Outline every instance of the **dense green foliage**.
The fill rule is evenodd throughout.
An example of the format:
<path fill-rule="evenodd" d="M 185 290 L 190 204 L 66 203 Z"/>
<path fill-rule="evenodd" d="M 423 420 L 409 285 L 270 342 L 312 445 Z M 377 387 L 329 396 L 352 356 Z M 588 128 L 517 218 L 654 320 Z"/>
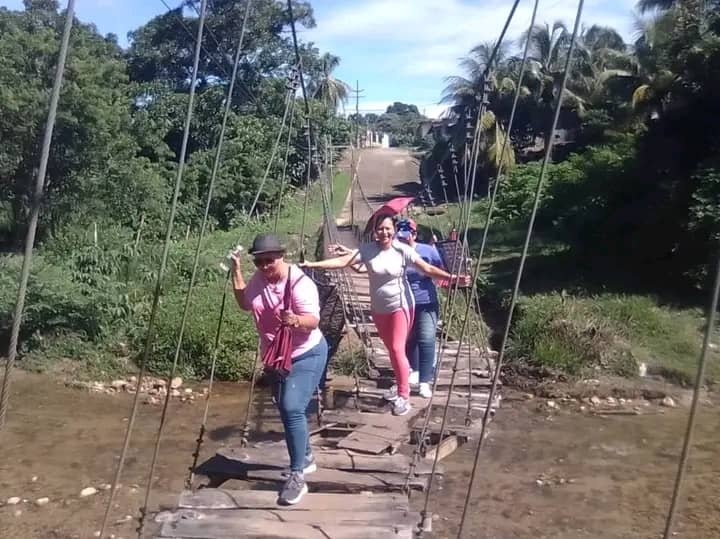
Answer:
<path fill-rule="evenodd" d="M 178 9 L 156 17 L 132 33 L 129 49 L 121 50 L 113 36 L 100 36 L 92 25 L 77 23 L 73 30 L 48 173 L 41 225 L 41 238 L 56 236 L 68 225 L 85 226 L 93 220 L 135 228 L 144 217 L 144 235 L 160 233 L 175 174 L 187 104 L 197 19 Z M 27 2 L 24 12 L 0 8 L 0 140 L 0 242 L 13 247 L 22 241 L 31 202 L 31 192 L 63 23 L 56 1 Z M 211 209 L 211 219 L 223 229 L 233 225 L 248 210 L 270 156 L 285 107 L 287 79 L 295 63 L 285 3 L 278 0 L 254 1 L 247 31 L 220 174 L 217 197 Z M 197 225 L 201 219 L 232 62 L 245 8 L 242 3 L 219 0 L 209 4 L 189 150 L 177 230 Z M 329 74 L 338 60 L 301 43 L 305 76 L 315 97 L 311 116 L 319 142 L 329 135 L 339 144 L 347 140 L 349 124 L 335 115 L 336 100 L 346 98 Z M 287 161 L 282 150 L 272 166 L 269 185 L 260 199 L 260 210 L 275 205 L 281 170 L 287 166 L 289 180 L 296 185 L 304 182 L 307 155 L 302 108 L 298 103 Z M 295 2 L 295 15 L 299 25 L 315 25 L 308 2 Z M 199 1 L 186 3 L 198 9 Z"/>
<path fill-rule="evenodd" d="M 528 261 L 521 288 L 521 303 L 513 321 L 510 356 L 575 374 L 586 374 L 599 367 L 621 374 L 635 373 L 637 361 L 688 380 L 695 367 L 704 324 L 702 311 L 717 258 L 720 235 L 720 130 L 716 119 L 720 116 L 720 3 L 689 0 L 678 2 L 640 2 L 635 41 L 626 44 L 614 29 L 590 26 L 580 34 L 572 64 L 552 160 L 548 166 Z M 497 152 L 489 151 L 497 139 L 490 118 L 483 123 L 476 191 L 484 195 L 486 182 L 501 181 L 493 219 L 484 300 L 489 313 L 506 313 L 508 289 L 512 288 L 520 249 L 533 204 L 553 105 L 556 100 L 570 40 L 566 24 L 538 25 L 529 33 L 530 45 L 529 72 L 522 82 L 517 118 L 509 137 L 518 165 L 497 166 Z M 462 64 L 467 76 L 449 78 L 446 98 L 452 106 L 449 120 L 433 129 L 435 144 L 423 160 L 422 179 L 438 195 L 443 178 L 452 196 L 452 154 L 463 155 L 467 121 L 474 126 L 484 81 L 482 76 L 493 44 L 476 46 Z M 501 46 L 496 67 L 488 78 L 490 112 L 501 126 L 507 126 L 520 60 Z M 488 199 L 476 204 L 473 226 L 484 227 Z M 482 231 L 470 230 L 470 240 L 476 248 Z M 459 179 L 464 178 L 460 159 Z"/>
<path fill-rule="evenodd" d="M 703 3 L 687 1 L 639 22 L 640 35 L 634 45 L 625 45 L 613 30 L 590 27 L 581 37 L 566 101 L 568 113 L 576 116 L 579 127 L 572 144 L 561 144 L 554 163 L 549 166 L 536 231 L 567 243 L 581 259 L 614 259 L 614 263 L 630 271 L 651 269 L 662 276 L 662 282 L 688 280 L 698 285 L 707 285 L 708 267 L 715 259 L 720 228 L 720 185 L 719 180 L 720 129 L 716 120 L 720 113 L 720 9 L 717 3 L 707 3 L 704 17 L 701 10 Z M 521 165 L 502 176 L 495 217 L 498 222 L 527 222 L 539 174 L 538 162 Z M 531 41 L 533 57 L 562 59 L 567 42 L 564 27 L 556 25 L 554 30 L 543 26 L 536 28 Z M 604 72 L 593 75 L 597 86 L 593 95 L 580 92 L 593 50 L 595 55 L 606 55 Z M 510 137 L 519 156 L 524 151 L 523 139 L 512 132 Z M 490 109 L 503 119 L 502 100 L 491 100 Z M 467 99 L 454 82 L 455 100 Z M 532 130 L 539 132 L 550 124 L 540 122 Z M 548 54 L 549 43 L 561 50 Z M 535 100 L 530 87 L 524 99 Z M 592 123 L 591 136 L 583 130 Z M 500 66 L 513 66 L 509 60 Z M 566 158 L 568 146 L 573 150 Z"/>
<path fill-rule="evenodd" d="M 21 355 L 26 365 L 69 371 L 79 376 L 108 376 L 131 367 L 143 345 L 175 177 L 188 101 L 199 2 L 189 0 L 180 8 L 156 17 L 130 34 L 130 47 L 122 49 L 114 36 L 101 36 L 92 25 L 74 22 L 41 212 L 38 246 L 32 271 L 21 338 Z M 292 258 L 296 258 L 307 168 L 317 177 L 328 143 L 348 144 L 352 124 L 336 115 L 337 104 L 346 98 L 344 83 L 331 77 L 339 59 L 300 42 L 303 71 L 308 88 L 314 144 L 322 154 L 308 164 L 305 112 L 299 95 L 288 89 L 296 64 L 285 1 L 255 0 L 252 5 L 210 216 L 210 233 L 201 250 L 200 271 L 180 356 L 181 368 L 186 375 L 207 376 L 225 275 L 218 270 L 219 260 L 239 241 L 246 246 L 256 233 L 269 228 L 280 211 L 279 230 L 290 242 Z M 7 342 L 21 261 L 14 252 L 22 245 L 32 202 L 31 197 L 64 19 L 55 0 L 27 0 L 23 11 L 0 10 L 0 246 L 6 254 L 0 258 L 0 342 Z M 213 165 L 232 63 L 245 9 L 244 2 L 216 0 L 209 4 L 187 157 L 167 275 L 163 285 L 149 368 L 165 373 L 174 356 L 177 334 Z M 247 375 L 255 353 L 256 335 L 248 316 L 238 312 L 231 295 L 218 356 L 218 376 L 235 380 Z M 292 8 L 299 28 L 314 26 L 311 4 L 297 0 Z M 291 132 L 286 127 L 275 160 L 270 161 L 287 103 L 294 101 Z M 311 234 L 321 217 L 318 187 L 313 186 L 306 231 Z M 259 198 L 258 211 L 251 221 L 247 215 L 269 163 L 269 177 Z M 278 199 L 284 171 L 289 183 L 283 200 Z M 344 200 L 348 181 L 337 187 L 337 198 Z"/>

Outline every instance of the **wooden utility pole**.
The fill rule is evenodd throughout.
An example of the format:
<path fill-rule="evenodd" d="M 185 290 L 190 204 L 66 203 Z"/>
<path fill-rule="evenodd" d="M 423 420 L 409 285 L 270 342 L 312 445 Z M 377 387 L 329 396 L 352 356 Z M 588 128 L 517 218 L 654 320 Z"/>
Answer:
<path fill-rule="evenodd" d="M 359 104 L 359 100 L 362 98 L 361 93 L 365 91 L 359 88 L 359 81 L 356 80 L 356 86 L 354 90 L 351 90 L 355 97 L 355 125 L 356 129 L 355 138 L 355 146 L 359 148 L 360 146 L 360 123 Z"/>

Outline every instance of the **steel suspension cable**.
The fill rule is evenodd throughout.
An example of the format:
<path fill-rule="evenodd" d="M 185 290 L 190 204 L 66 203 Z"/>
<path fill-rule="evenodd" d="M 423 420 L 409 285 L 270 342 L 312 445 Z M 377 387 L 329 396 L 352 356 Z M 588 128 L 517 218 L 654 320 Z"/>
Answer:
<path fill-rule="evenodd" d="M 178 160 L 178 168 L 159 270 L 158 271 L 146 336 L 138 374 L 137 387 L 141 387 L 146 370 L 151 348 L 154 341 L 154 329 L 164 277 L 166 269 L 179 197 L 181 187 L 193 113 L 200 58 L 200 53 L 204 27 L 207 0 L 202 0 L 194 57 L 187 109 L 180 152 Z M 129 447 L 132 432 L 137 414 L 140 391 L 136 391 L 133 400 L 132 407 L 119 460 L 111 488 L 100 532 L 101 539 L 105 534 L 113 504 Z"/>
<path fill-rule="evenodd" d="M 286 181 L 287 179 L 287 168 L 291 146 L 294 123 L 295 103 L 295 99 L 292 99 L 291 103 L 290 118 L 288 126 L 287 139 L 285 153 L 278 197 L 278 206 L 275 214 L 274 227 L 273 229 L 276 234 L 282 209 L 282 206 Z"/>
<path fill-rule="evenodd" d="M 668 539 L 675 535 L 672 531 L 685 475 L 695 429 L 701 389 L 705 381 L 705 373 L 712 336 L 715 330 L 717 312 L 720 293 L 720 257 L 718 257 L 717 267 L 709 309 L 701 353 L 699 358 L 690 411 L 686 428 L 681 455 L 679 461 L 670 504 L 663 534 L 663 539 Z"/>
<path fill-rule="evenodd" d="M 534 197 L 533 205 L 516 277 L 501 345 L 494 371 L 487 404 L 483 414 L 479 438 L 457 537 L 461 537 L 463 532 L 482 448 L 493 398 L 495 395 L 504 358 L 514 313 L 517 302 L 525 264 L 542 193 L 547 167 L 551 157 L 554 137 L 553 136 L 556 129 L 564 98 L 565 91 L 583 11 L 584 0 L 579 0 L 572 34 L 570 40 L 561 83 L 547 142 Z"/>
<path fill-rule="evenodd" d="M 237 82 L 243 89 L 252 102 L 257 106 L 259 111 L 264 114 L 265 112 L 263 105 L 257 98 L 252 89 L 247 86 L 242 79 L 237 79 Z M 206 33 L 215 44 L 219 52 L 222 48 L 212 29 L 206 24 Z M 228 76 L 227 71 L 208 53 L 207 49 L 203 48 L 203 52 L 220 68 L 226 76 Z M 194 11 L 199 15 L 199 11 L 196 5 L 196 2 L 187 2 Z M 180 23 L 187 29 L 187 26 L 181 18 L 179 18 Z M 212 3 L 210 5 L 211 11 L 213 8 Z M 160 0 L 164 3 L 166 1 Z M 190 33 L 192 37 L 192 32 L 190 32 Z"/>
<path fill-rule="evenodd" d="M 165 397 L 150 467 L 144 501 L 141 511 L 141 531 L 144 522 L 150 499 L 155 471 L 170 402 L 172 381 L 176 374 L 193 293 L 196 281 L 200 258 L 211 207 L 214 196 L 215 187 L 220 166 L 228 121 L 232 107 L 232 100 L 240 62 L 242 55 L 242 49 L 252 2 L 247 0 L 239 39 L 235 55 L 233 69 L 227 93 L 211 176 L 206 197 L 206 202 L 203 217 L 194 255 L 192 270 L 187 290 L 171 369 L 168 376 L 167 391 Z M 218 353 L 216 348 L 214 354 Z"/>
<path fill-rule="evenodd" d="M 529 51 L 530 39 L 535 23 L 539 0 L 535 0 L 527 37 L 524 48 L 520 69 L 518 81 L 514 97 L 508 124 L 506 130 L 500 155 L 500 163 L 488 207 L 478 258 L 478 263 L 482 262 L 484 252 L 486 245 L 491 221 L 496 201 L 499 186 L 501 182 L 503 169 L 505 162 L 504 157 L 506 152 L 514 122 L 521 91 L 522 84 L 526 68 L 528 55 Z"/>
<path fill-rule="evenodd" d="M 292 34 L 293 46 L 296 58 L 306 117 L 307 125 L 308 155 L 305 190 L 305 197 L 300 236 L 301 242 L 300 260 L 305 262 L 305 237 L 306 217 L 309 201 L 309 189 L 312 172 L 312 165 L 313 161 L 312 156 L 313 147 L 312 143 L 313 139 L 311 113 L 307 91 L 304 79 L 302 58 L 299 49 L 295 24 L 295 20 L 292 7 L 292 0 L 287 0 L 287 7 L 290 25 Z"/>
<path fill-rule="evenodd" d="M 191 489 L 194 480 L 195 472 L 206 430 L 209 413 L 210 402 L 214 385 L 214 380 L 221 333 L 224 317 L 231 275 L 229 270 L 226 275 L 224 287 L 215 335 L 208 386 L 208 390 L 205 396 L 205 404 L 201 423 L 196 441 L 196 448 L 192 455 L 193 458 L 185 485 L 187 489 Z"/>
<path fill-rule="evenodd" d="M 54 80 L 49 102 L 49 106 L 43 139 L 39 166 L 34 187 L 31 212 L 25 239 L 23 260 L 11 330 L 0 398 L 0 433 L 4 426 L 10 395 L 12 371 L 17 355 L 17 350 L 25 303 L 35 241 L 46 178 L 53 133 L 56 121 L 58 107 L 69 45 L 71 30 L 74 22 L 75 0 L 69 0 L 67 5 L 63 32 L 61 40 Z"/>
<path fill-rule="evenodd" d="M 498 52 L 503 42 L 520 0 L 515 0 L 497 41 L 494 46 L 490 56 L 480 79 L 483 84 L 483 91 L 477 119 L 476 120 L 475 132 L 473 140 L 473 148 L 471 152 L 470 174 L 469 179 L 472 183 L 474 189 L 475 179 L 477 168 L 477 155 L 479 151 L 483 115 L 487 100 L 487 90 L 488 76 L 497 57 Z M 466 177 L 466 194 L 467 190 L 468 173 L 466 161 L 465 173 Z M 466 211 L 468 215 L 467 219 L 469 222 L 470 210 L 470 206 Z M 469 203 L 472 204 L 472 191 Z"/>
<path fill-rule="evenodd" d="M 248 213 L 248 218 L 252 218 L 254 212 L 257 206 L 258 201 L 268 177 L 278 151 L 286 124 L 290 107 L 290 103 L 294 100 L 293 95 L 293 91 L 288 90 L 285 97 L 284 110 L 280 127 L 275 141 L 264 173 L 249 212 Z"/>
<path fill-rule="evenodd" d="M 513 128 L 523 80 L 527 63 L 531 33 L 534 27 L 538 8 L 539 0 L 535 0 L 530 22 L 528 34 L 525 44 L 512 107 L 503 142 L 501 147 L 500 158 L 496 180 L 494 184 L 488 208 L 479 252 L 476 263 L 478 267 L 482 264 L 492 216 L 501 179 L 505 162 L 505 156 L 510 139 L 510 134 Z M 481 313 L 480 294 L 475 294 L 475 307 L 477 312 Z M 472 404 L 469 398 L 466 413 L 466 424 L 468 424 L 471 413 Z M 488 342 L 484 342 L 485 334 L 481 343 L 485 346 Z M 484 330 L 479 333 L 484 334 Z M 479 272 L 476 273 L 479 278 Z M 480 324 L 482 327 L 482 320 Z"/>

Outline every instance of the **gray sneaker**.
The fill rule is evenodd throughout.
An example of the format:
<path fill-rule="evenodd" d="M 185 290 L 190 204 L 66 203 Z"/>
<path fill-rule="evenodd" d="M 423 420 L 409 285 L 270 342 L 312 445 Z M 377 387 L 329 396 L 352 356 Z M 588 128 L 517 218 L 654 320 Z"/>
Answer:
<path fill-rule="evenodd" d="M 283 505 L 293 505 L 298 503 L 304 495 L 309 491 L 302 472 L 291 472 L 291 473 L 282 488 L 279 497 L 279 502 Z"/>
<path fill-rule="evenodd" d="M 303 473 L 306 474 L 312 473 L 317 471 L 317 467 L 314 455 L 310 454 L 305 456 L 305 459 Z"/>
<path fill-rule="evenodd" d="M 401 397 L 397 397 L 393 403 L 392 414 L 398 416 L 406 415 L 411 409 L 410 401 Z"/>
<path fill-rule="evenodd" d="M 396 384 L 394 384 L 390 389 L 384 392 L 383 396 L 384 400 L 391 401 L 389 402 L 394 402 L 398 397 L 398 388 Z"/>

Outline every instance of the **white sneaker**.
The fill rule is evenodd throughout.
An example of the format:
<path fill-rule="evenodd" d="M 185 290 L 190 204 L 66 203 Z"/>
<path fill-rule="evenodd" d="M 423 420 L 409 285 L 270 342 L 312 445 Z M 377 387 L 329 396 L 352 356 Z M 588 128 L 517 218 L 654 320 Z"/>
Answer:
<path fill-rule="evenodd" d="M 417 386 L 419 382 L 419 371 L 411 371 L 409 377 L 409 385 L 412 387 Z"/>
<path fill-rule="evenodd" d="M 420 383 L 419 386 L 419 390 L 418 392 L 420 396 L 424 398 L 429 399 L 432 397 L 432 391 L 429 383 Z"/>

